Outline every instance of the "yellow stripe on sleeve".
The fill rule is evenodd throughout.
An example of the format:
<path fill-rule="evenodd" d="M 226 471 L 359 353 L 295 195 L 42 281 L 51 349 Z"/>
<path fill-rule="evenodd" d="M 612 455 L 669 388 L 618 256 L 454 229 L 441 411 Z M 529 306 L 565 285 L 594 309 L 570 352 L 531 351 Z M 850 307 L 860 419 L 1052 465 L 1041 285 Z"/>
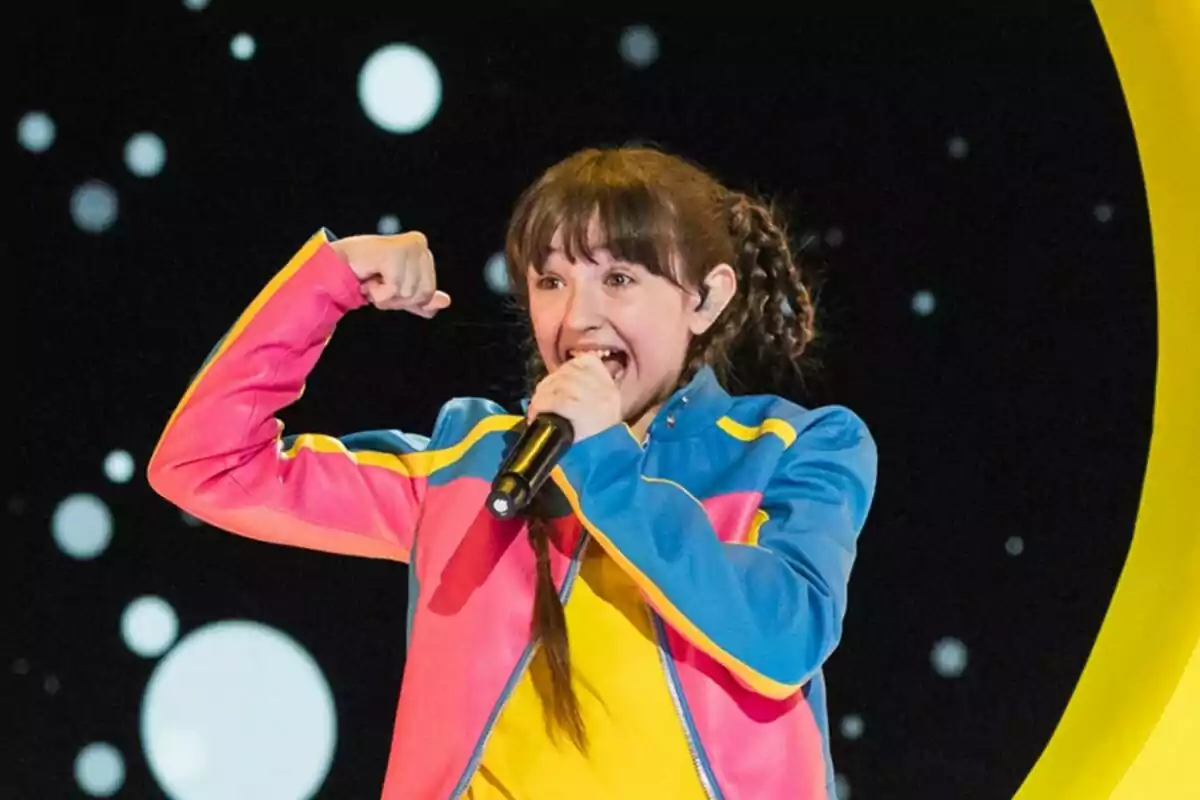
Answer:
<path fill-rule="evenodd" d="M 783 442 L 786 447 L 790 447 L 797 437 L 797 433 L 794 427 L 785 420 L 777 418 L 769 418 L 765 420 L 758 426 L 748 426 L 738 422 L 727 416 L 717 420 L 718 427 L 730 436 L 741 441 L 752 441 L 765 435 L 772 434 L 778 436 Z"/>
<path fill-rule="evenodd" d="M 320 453 L 341 453 L 359 465 L 381 467 L 408 477 L 419 478 L 428 476 L 457 462 L 476 444 L 484 437 L 492 433 L 510 430 L 521 422 L 522 418 L 514 415 L 497 415 L 483 418 L 457 443 L 449 447 L 437 450 L 400 454 L 366 450 L 360 451 L 351 451 L 336 437 L 318 434 L 304 434 L 297 437 L 289 449 L 281 454 L 283 458 L 294 458 L 302 449 Z"/>

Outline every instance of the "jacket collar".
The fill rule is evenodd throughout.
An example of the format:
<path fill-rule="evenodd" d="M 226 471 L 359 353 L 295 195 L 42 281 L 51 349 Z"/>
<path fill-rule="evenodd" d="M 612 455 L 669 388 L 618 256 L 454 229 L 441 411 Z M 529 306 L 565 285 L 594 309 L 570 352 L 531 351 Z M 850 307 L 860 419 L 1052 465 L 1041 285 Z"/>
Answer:
<path fill-rule="evenodd" d="M 650 439 L 670 439 L 692 436 L 712 427 L 729 409 L 732 404 L 732 398 L 720 383 L 711 367 L 706 365 L 696 373 L 690 381 L 671 395 L 663 404 L 648 430 Z M 522 414 L 528 411 L 529 397 L 520 400 Z"/>
<path fill-rule="evenodd" d="M 732 403 L 732 398 L 720 383 L 711 367 L 706 365 L 697 372 L 689 382 L 674 393 L 665 401 L 649 427 L 648 434 L 650 440 L 672 439 L 693 436 L 711 429 L 716 422 L 727 413 Z"/>

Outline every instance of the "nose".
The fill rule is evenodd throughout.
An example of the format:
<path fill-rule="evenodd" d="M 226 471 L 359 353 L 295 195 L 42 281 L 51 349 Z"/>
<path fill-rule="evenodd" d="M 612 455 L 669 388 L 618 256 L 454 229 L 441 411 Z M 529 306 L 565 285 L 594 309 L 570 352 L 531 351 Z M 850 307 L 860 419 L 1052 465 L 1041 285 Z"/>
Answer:
<path fill-rule="evenodd" d="M 596 329 L 602 324 L 604 318 L 603 309 L 603 299 L 600 292 L 585 282 L 577 282 L 572 288 L 563 322 L 564 326 L 575 331 L 584 331 Z"/>

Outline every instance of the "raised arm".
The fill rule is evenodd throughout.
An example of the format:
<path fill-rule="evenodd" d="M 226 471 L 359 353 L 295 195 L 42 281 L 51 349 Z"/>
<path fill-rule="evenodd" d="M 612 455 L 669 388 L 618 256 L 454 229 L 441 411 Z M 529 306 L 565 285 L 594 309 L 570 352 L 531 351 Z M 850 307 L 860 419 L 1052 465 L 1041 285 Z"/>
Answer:
<path fill-rule="evenodd" d="M 342 439 L 316 434 L 285 437 L 276 413 L 300 398 L 307 378 L 344 314 L 371 301 L 379 308 L 408 310 L 429 317 L 449 304 L 449 298 L 435 290 L 432 258 L 420 234 L 349 239 L 336 243 L 324 229 L 313 236 L 257 296 L 215 348 L 192 381 L 167 424 L 148 466 L 148 479 L 155 491 L 187 512 L 219 528 L 253 539 L 329 552 L 406 561 L 425 489 L 426 439 L 387 431 L 359 433 Z"/>

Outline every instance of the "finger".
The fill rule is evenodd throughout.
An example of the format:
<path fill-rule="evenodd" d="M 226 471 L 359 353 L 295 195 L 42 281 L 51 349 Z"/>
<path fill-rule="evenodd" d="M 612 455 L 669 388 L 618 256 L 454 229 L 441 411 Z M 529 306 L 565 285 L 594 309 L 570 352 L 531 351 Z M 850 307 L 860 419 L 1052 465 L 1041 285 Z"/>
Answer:
<path fill-rule="evenodd" d="M 586 370 L 587 361 L 596 357 L 589 354 L 578 354 L 564 362 L 556 372 L 578 373 Z"/>
<path fill-rule="evenodd" d="M 439 312 L 450 306 L 451 301 L 449 295 L 441 291 L 436 291 L 427 303 L 423 306 L 415 307 L 406 306 L 411 312 L 419 316 L 429 319 L 433 318 Z"/>
<path fill-rule="evenodd" d="M 529 409 L 537 413 L 551 410 L 558 393 L 558 389 L 561 379 L 553 373 L 542 378 L 535 387 L 530 398 Z"/>
<path fill-rule="evenodd" d="M 561 370 L 544 380 L 535 393 L 534 399 L 540 411 L 556 412 L 567 416 L 565 412 L 595 393 L 595 386 L 587 377 L 576 371 L 565 371 Z"/>
<path fill-rule="evenodd" d="M 398 296 L 410 304 L 417 291 L 421 275 L 421 268 L 418 260 L 406 258 L 397 268 L 398 272 L 397 280 Z"/>
<path fill-rule="evenodd" d="M 419 260 L 416 271 L 416 283 L 411 299 L 412 304 L 417 307 L 424 307 L 428 305 L 436 289 L 436 281 L 432 253 L 426 249 Z"/>
<path fill-rule="evenodd" d="M 571 421 L 575 417 L 574 410 L 580 407 L 580 401 L 558 390 L 548 392 L 535 402 L 531 401 L 527 411 L 527 420 L 531 422 L 538 416 L 544 414 L 556 414 Z"/>
<path fill-rule="evenodd" d="M 531 423 L 539 413 L 543 413 L 547 404 L 546 393 L 540 386 L 530 399 L 526 412 L 526 420 Z"/>
<path fill-rule="evenodd" d="M 612 380 L 608 370 L 600 356 L 589 353 L 576 356 L 564 366 L 570 367 L 570 371 L 579 375 L 584 379 L 590 381 L 599 381 L 603 379 Z"/>
<path fill-rule="evenodd" d="M 396 295 L 395 288 L 391 285 L 379 279 L 372 279 L 365 284 L 367 293 L 372 303 L 378 307 L 384 307 L 395 299 Z"/>

